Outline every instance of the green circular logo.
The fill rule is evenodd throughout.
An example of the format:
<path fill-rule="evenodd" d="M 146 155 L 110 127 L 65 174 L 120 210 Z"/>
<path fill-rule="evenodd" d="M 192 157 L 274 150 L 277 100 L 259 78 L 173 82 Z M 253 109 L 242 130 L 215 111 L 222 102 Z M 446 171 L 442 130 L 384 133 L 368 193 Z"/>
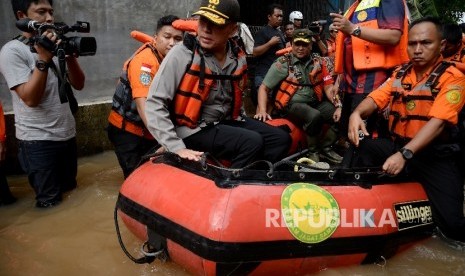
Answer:
<path fill-rule="evenodd" d="M 332 235 L 339 225 L 340 215 L 339 207 L 334 197 L 325 190 L 314 184 L 302 183 L 296 183 L 290 185 L 284 189 L 281 198 L 281 209 L 286 225 L 291 233 L 296 239 L 305 243 L 318 243 L 327 239 Z"/>

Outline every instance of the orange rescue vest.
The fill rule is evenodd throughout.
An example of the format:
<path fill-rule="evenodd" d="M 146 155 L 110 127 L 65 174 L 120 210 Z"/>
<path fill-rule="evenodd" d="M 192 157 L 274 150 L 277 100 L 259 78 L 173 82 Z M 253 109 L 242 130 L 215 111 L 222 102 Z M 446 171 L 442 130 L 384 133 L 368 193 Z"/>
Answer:
<path fill-rule="evenodd" d="M 354 68 L 358 70 L 389 69 L 409 61 L 407 53 L 408 31 L 408 19 L 405 13 L 402 34 L 399 43 L 394 46 L 386 45 L 381 45 L 374 43 L 352 36 L 351 35 L 352 47 L 352 53 L 344 53 L 344 40 L 346 37 L 342 32 L 338 32 L 336 39 L 335 68 L 335 73 L 343 73 L 343 67 L 345 54 L 353 54 Z M 376 19 L 381 0 L 361 0 L 354 3 L 348 10 L 344 16 L 349 19 L 354 17 L 361 21 L 357 25 L 374 29 L 379 29 L 377 18 Z M 368 11 L 374 8 L 376 12 Z M 404 6 L 406 5 L 405 0 L 403 0 Z M 363 5 L 365 2 L 370 4 Z"/>
<path fill-rule="evenodd" d="M 281 59 L 287 63 L 288 70 L 288 74 L 287 78 L 282 81 L 279 87 L 275 97 L 274 105 L 278 110 L 282 110 L 286 107 L 296 91 L 304 86 L 308 86 L 312 87 L 317 97 L 318 101 L 321 101 L 323 97 L 324 86 L 323 73 L 323 68 L 326 67 L 327 62 L 325 58 L 320 57 L 316 57 L 320 64 L 319 66 L 314 66 L 312 70 L 309 74 L 310 83 L 306 84 L 299 81 L 299 77 L 300 73 L 296 72 L 292 63 L 292 54 L 285 54 Z"/>
<path fill-rule="evenodd" d="M 451 65 L 450 63 L 443 61 L 436 66 L 427 79 L 423 80 L 412 87 L 402 82 L 406 74 L 412 67 L 411 63 L 404 64 L 395 75 L 395 79 L 392 84 L 391 101 L 391 107 L 389 117 L 390 132 L 395 137 L 406 139 L 412 139 L 417 133 L 431 118 L 427 116 L 440 89 L 437 85 L 440 77 Z"/>
<path fill-rule="evenodd" d="M 465 73 L 465 42 L 464 44 L 463 42 L 461 47 L 455 54 L 448 58 L 445 58 L 446 61 L 450 61 L 454 63 L 454 66 L 458 69 L 463 73 Z"/>
<path fill-rule="evenodd" d="M 204 56 L 201 52 L 200 46 L 194 37 L 184 39 L 184 45 L 193 51 L 193 56 L 191 62 L 182 79 L 179 86 L 174 99 L 174 119 L 178 125 L 186 126 L 190 128 L 194 128 L 198 126 L 203 102 L 207 99 L 213 84 L 217 80 L 229 80 L 232 85 L 232 92 L 233 104 L 231 118 L 236 119 L 240 116 L 242 105 L 242 100 L 243 92 L 247 84 L 247 72 L 246 53 L 232 40 L 230 40 L 230 46 L 233 47 L 233 51 L 237 57 L 237 62 L 235 70 L 229 75 L 223 75 L 213 74 L 211 70 L 205 66 Z"/>

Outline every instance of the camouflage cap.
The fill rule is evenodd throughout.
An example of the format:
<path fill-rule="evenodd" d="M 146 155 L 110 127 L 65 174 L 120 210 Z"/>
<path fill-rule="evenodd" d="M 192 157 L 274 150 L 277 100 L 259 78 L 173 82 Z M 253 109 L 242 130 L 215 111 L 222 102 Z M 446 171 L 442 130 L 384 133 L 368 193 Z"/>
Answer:
<path fill-rule="evenodd" d="M 298 29 L 293 32 L 293 43 L 300 41 L 306 43 L 311 43 L 312 41 L 312 36 L 315 34 L 308 29 Z"/>

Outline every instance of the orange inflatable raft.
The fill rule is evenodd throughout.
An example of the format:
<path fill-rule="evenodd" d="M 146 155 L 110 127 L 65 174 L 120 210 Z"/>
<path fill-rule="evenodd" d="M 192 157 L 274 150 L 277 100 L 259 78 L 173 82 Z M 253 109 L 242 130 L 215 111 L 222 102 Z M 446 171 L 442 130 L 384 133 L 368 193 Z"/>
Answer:
<path fill-rule="evenodd" d="M 130 258 L 139 263 L 151 261 L 162 251 L 172 260 L 196 275 L 303 275 L 331 267 L 378 262 L 431 235 L 433 225 L 430 205 L 422 186 L 403 177 L 389 177 L 372 168 L 347 169 L 337 168 L 316 169 L 300 164 L 297 171 L 293 170 L 296 163 L 290 159 L 273 164 L 262 162 L 248 168 L 231 170 L 213 162 L 194 162 L 180 159 L 177 155 L 167 153 L 154 157 L 142 165 L 129 176 L 122 185 L 115 209 L 115 220 L 122 248 Z M 142 251 L 146 256 L 137 260 L 128 253 L 119 234 L 118 217 L 123 221 L 127 228 L 141 240 L 145 242 Z"/>

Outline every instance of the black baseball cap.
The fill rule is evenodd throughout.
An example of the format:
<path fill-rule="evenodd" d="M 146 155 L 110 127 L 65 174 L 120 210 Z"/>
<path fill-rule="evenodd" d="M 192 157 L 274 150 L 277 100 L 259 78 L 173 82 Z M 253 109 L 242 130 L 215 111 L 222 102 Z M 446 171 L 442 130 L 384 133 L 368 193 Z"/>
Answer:
<path fill-rule="evenodd" d="M 199 10 L 192 15 L 198 15 L 202 16 L 206 18 L 215 24 L 219 25 L 223 25 L 230 21 L 236 22 L 240 21 L 240 6 L 237 0 L 202 0 Z"/>

